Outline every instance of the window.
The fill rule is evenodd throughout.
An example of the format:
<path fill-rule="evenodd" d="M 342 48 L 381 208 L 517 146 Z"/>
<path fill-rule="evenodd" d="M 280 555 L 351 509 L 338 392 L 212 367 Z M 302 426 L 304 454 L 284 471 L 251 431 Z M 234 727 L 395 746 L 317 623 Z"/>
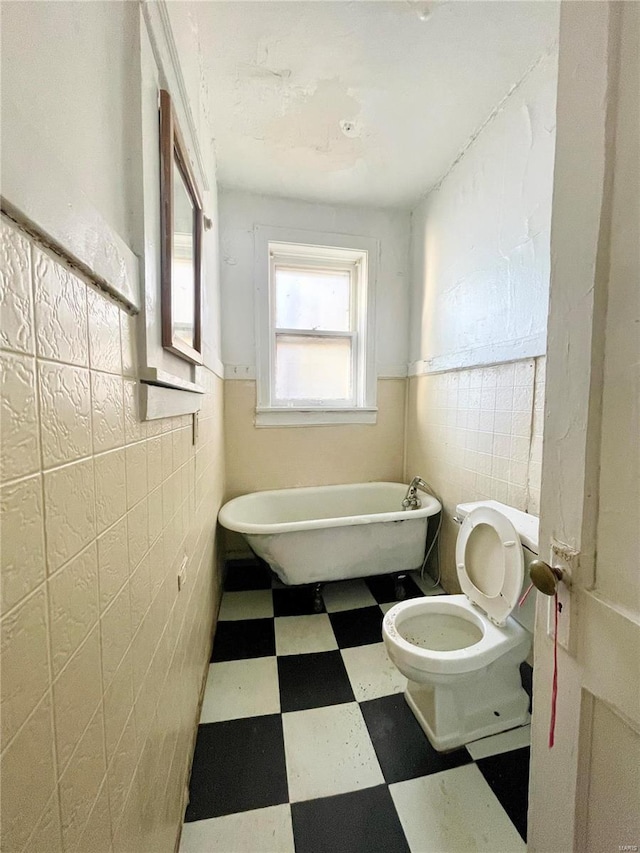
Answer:
<path fill-rule="evenodd" d="M 262 425 L 316 423 L 375 422 L 375 375 L 372 344 L 371 251 L 375 246 L 368 248 L 305 242 L 285 242 L 264 236 L 262 251 L 257 255 L 265 264 L 264 273 L 258 277 L 259 329 L 258 399 L 257 424 Z"/>

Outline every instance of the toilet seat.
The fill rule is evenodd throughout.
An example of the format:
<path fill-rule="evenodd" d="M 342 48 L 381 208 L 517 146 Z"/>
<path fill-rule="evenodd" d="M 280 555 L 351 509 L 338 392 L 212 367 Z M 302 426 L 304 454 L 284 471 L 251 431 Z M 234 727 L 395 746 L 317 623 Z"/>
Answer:
<path fill-rule="evenodd" d="M 495 625 L 503 627 L 517 603 L 522 587 L 524 575 L 524 559 L 520 538 L 511 521 L 503 514 L 491 507 L 483 506 L 473 509 L 464 519 L 456 541 L 456 562 L 458 579 L 462 591 L 472 603 L 482 610 Z"/>
<path fill-rule="evenodd" d="M 528 632 L 514 620 L 509 620 L 504 627 L 497 627 L 487 620 L 472 603 L 466 595 L 443 595 L 413 599 L 396 604 L 386 614 L 383 621 L 383 638 L 391 658 L 394 662 L 396 649 L 402 653 L 404 660 L 418 671 L 439 674 L 460 674 L 477 670 L 487 666 L 516 646 L 531 642 Z M 410 618 L 423 616 L 427 619 L 431 616 L 440 614 L 462 619 L 472 623 L 482 631 L 481 639 L 471 645 L 449 651 L 439 651 L 415 645 L 404 638 L 401 628 L 404 621 Z"/>

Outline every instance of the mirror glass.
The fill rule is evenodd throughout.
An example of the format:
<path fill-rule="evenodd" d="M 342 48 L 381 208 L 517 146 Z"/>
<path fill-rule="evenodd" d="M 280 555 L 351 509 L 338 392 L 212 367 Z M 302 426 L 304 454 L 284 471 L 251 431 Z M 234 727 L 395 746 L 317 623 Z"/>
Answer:
<path fill-rule="evenodd" d="M 173 334 L 193 348 L 195 340 L 195 305 L 194 300 L 196 287 L 195 264 L 195 213 L 192 201 L 180 168 L 174 157 L 173 166 L 173 222 L 172 245 L 172 306 Z"/>

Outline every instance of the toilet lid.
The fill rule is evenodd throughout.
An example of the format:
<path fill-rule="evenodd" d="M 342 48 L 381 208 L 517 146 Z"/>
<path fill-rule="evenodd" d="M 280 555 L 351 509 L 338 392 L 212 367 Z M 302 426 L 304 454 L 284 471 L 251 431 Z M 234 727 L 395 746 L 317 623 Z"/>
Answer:
<path fill-rule="evenodd" d="M 485 612 L 493 623 L 502 626 L 516 605 L 522 588 L 524 575 L 524 558 L 519 536 L 512 523 L 499 511 L 487 506 L 473 509 L 464 519 L 456 541 L 456 556 L 457 574 L 461 589 L 472 602 Z"/>

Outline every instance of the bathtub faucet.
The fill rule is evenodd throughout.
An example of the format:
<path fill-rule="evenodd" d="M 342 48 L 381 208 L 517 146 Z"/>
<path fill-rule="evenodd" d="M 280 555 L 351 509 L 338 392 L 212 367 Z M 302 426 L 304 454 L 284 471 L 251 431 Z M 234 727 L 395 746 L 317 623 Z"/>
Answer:
<path fill-rule="evenodd" d="M 427 483 L 423 479 L 418 476 L 415 476 L 410 483 L 407 493 L 402 503 L 403 508 L 412 510 L 420 508 L 422 504 L 417 494 L 417 490 L 420 489 L 426 493 L 429 493 L 429 488 Z"/>

